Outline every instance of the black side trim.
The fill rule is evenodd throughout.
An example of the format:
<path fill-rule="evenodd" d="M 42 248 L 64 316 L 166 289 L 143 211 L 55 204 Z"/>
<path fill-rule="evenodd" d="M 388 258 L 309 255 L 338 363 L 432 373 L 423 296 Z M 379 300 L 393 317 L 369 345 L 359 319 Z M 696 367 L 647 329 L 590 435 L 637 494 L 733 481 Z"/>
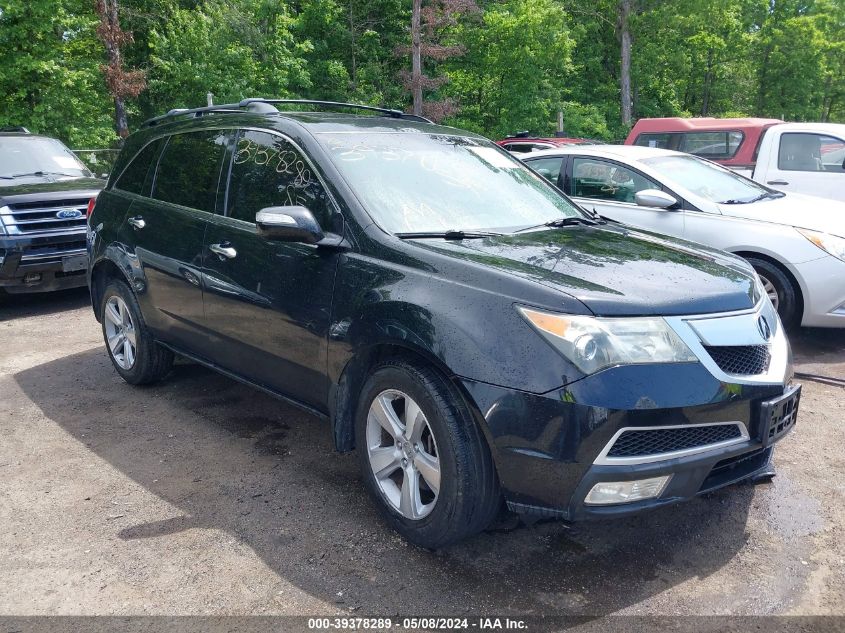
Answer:
<path fill-rule="evenodd" d="M 269 395 L 281 400 L 317 417 L 325 421 L 330 420 L 328 415 L 308 405 L 259 383 L 254 382 L 236 373 L 226 369 L 208 360 L 185 351 L 182 349 L 160 340 L 156 342 L 177 354 L 184 356 L 225 376 L 241 383 L 257 389 Z"/>

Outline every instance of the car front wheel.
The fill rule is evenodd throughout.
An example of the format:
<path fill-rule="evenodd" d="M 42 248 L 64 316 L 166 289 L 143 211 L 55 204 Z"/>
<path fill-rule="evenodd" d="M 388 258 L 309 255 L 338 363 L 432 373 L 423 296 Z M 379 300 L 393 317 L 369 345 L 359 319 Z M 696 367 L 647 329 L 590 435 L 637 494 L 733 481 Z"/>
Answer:
<path fill-rule="evenodd" d="M 386 362 L 375 369 L 364 386 L 356 417 L 356 443 L 367 488 L 392 527 L 414 544 L 431 549 L 450 544 L 482 530 L 490 524 L 502 504 L 498 484 L 488 445 L 458 393 L 440 374 L 431 368 L 401 360 Z"/>
<path fill-rule="evenodd" d="M 764 290 L 769 297 L 783 324 L 788 327 L 800 325 L 799 303 L 798 294 L 792 282 L 778 266 L 762 259 L 748 258 L 748 262 L 752 265 L 759 276 L 763 285 Z"/>

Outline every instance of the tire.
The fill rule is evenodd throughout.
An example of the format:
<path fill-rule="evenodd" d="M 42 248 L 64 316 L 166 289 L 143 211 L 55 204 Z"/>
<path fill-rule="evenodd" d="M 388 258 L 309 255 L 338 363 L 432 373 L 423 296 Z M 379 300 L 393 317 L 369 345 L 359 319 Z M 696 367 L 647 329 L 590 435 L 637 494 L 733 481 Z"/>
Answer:
<path fill-rule="evenodd" d="M 780 267 L 766 260 L 751 257 L 746 259 L 760 276 L 768 292 L 772 290 L 776 293 L 777 301 L 773 300 L 781 320 L 786 327 L 797 327 L 801 321 L 799 293 L 790 279 Z"/>
<path fill-rule="evenodd" d="M 374 369 L 363 386 L 355 417 L 356 445 L 365 485 L 388 523 L 411 543 L 429 550 L 451 544 L 483 530 L 493 521 L 502 506 L 502 499 L 491 455 L 485 439 L 457 390 L 441 374 L 430 367 L 398 359 L 384 362 Z M 417 421 L 409 432 L 407 421 L 409 411 L 413 411 L 413 419 Z M 433 476 L 433 462 L 437 463 L 437 477 Z M 395 417 L 390 417 L 387 407 L 391 407 Z M 387 425 L 378 422 L 387 415 Z M 383 466 L 380 478 L 374 472 Z M 387 426 L 391 426 L 395 432 L 386 432 Z M 437 483 L 436 489 L 429 484 L 430 480 Z"/>
<path fill-rule="evenodd" d="M 128 383 L 135 385 L 149 384 L 161 380 L 170 372 L 174 359 L 173 353 L 155 342 L 144 321 L 137 300 L 127 284 L 118 280 L 112 280 L 107 285 L 101 298 L 100 313 L 103 334 L 108 354 L 117 372 Z M 134 335 L 134 347 L 130 344 Z M 121 320 L 120 327 L 115 321 Z M 110 343 L 110 338 L 118 343 Z M 117 312 L 110 312 L 113 307 Z"/>

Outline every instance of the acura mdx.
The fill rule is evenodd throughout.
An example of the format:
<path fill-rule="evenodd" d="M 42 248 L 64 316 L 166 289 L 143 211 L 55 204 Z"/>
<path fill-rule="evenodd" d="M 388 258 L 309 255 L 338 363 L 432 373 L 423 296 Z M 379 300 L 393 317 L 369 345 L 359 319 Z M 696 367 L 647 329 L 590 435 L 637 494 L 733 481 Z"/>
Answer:
<path fill-rule="evenodd" d="M 621 516 L 673 503 L 769 472 L 774 444 L 795 425 L 800 388 L 792 383 L 791 351 L 778 316 L 751 266 L 733 255 L 600 219 L 575 205 L 555 186 L 485 138 L 393 110 L 334 104 L 251 99 L 237 104 L 171 112 L 148 122 L 127 140 L 88 221 L 89 280 L 92 302 L 114 369 L 130 384 L 152 383 L 167 376 L 176 353 L 277 396 L 326 420 L 338 451 L 357 450 L 365 484 L 390 525 L 415 544 L 434 549 L 485 529 L 501 510 L 572 520 Z"/>

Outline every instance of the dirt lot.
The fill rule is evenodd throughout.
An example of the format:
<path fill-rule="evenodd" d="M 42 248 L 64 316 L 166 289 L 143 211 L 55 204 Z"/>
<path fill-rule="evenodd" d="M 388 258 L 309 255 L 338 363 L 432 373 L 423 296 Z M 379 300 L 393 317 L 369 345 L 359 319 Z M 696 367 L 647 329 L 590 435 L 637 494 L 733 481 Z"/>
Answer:
<path fill-rule="evenodd" d="M 845 386 L 806 379 L 798 428 L 776 451 L 777 476 L 772 484 L 736 486 L 680 506 L 632 519 L 572 526 L 554 522 L 489 533 L 437 554 L 412 549 L 383 525 L 361 488 L 354 458 L 334 453 L 325 424 L 260 393 L 192 364 L 179 365 L 167 382 L 145 389 L 125 385 L 112 369 L 84 291 L 18 299 L 0 309 L 0 614 L 445 614 L 845 614 Z M 793 343 L 799 371 L 843 379 L 845 372 L 845 332 L 802 332 Z"/>

